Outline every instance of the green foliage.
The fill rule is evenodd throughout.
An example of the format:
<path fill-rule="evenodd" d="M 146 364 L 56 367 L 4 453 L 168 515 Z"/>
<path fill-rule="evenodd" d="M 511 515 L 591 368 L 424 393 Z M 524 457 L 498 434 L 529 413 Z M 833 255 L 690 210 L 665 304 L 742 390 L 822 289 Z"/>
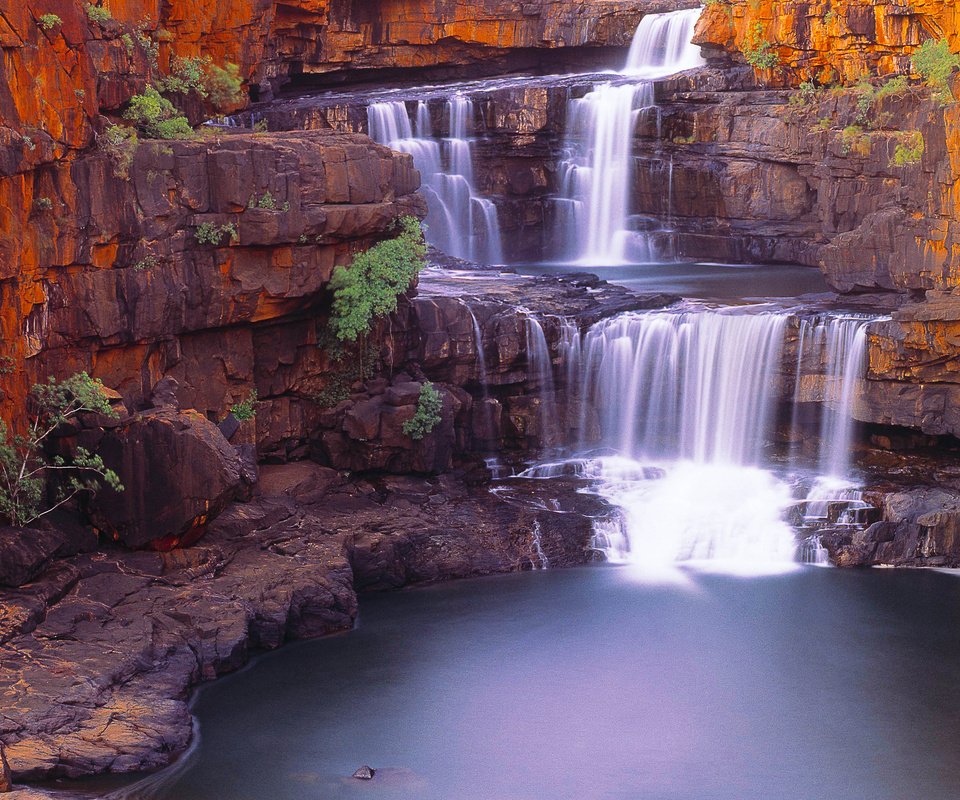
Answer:
<path fill-rule="evenodd" d="M 830 130 L 832 126 L 832 119 L 829 117 L 823 117 L 818 119 L 817 123 L 813 127 L 814 132 L 824 132 Z"/>
<path fill-rule="evenodd" d="M 252 419 L 256 416 L 256 406 L 258 398 L 256 389 L 252 389 L 245 399 L 236 403 L 229 408 L 231 412 L 237 420 L 244 421 Z"/>
<path fill-rule="evenodd" d="M 208 68 L 205 82 L 205 86 L 208 98 L 214 107 L 219 110 L 227 109 L 243 104 L 245 97 L 243 90 L 243 85 L 238 64 L 227 62 L 224 67 L 212 65 Z"/>
<path fill-rule="evenodd" d="M 41 16 L 38 21 L 39 26 L 44 30 L 47 31 L 62 24 L 62 19 L 57 15 L 53 13 L 46 13 Z"/>
<path fill-rule="evenodd" d="M 801 83 L 797 92 L 791 94 L 788 101 L 789 105 L 796 107 L 804 107 L 813 103 L 818 99 L 820 92 L 816 84 L 810 81 L 806 81 Z"/>
<path fill-rule="evenodd" d="M 952 53 L 946 40 L 927 40 L 914 53 L 912 57 L 912 65 L 914 70 L 923 77 L 926 85 L 942 93 L 947 89 L 950 76 L 955 68 L 960 66 L 960 56 Z"/>
<path fill-rule="evenodd" d="M 746 61 L 756 69 L 773 69 L 781 63 L 773 43 L 763 38 L 763 26 L 758 22 L 751 29 L 750 34 L 742 47 L 742 51 Z"/>
<path fill-rule="evenodd" d="M 417 407 L 414 417 L 403 423 L 402 432 L 415 440 L 421 440 L 428 434 L 441 422 L 442 396 L 439 391 L 435 389 L 431 382 L 425 381 L 421 387 Z"/>
<path fill-rule="evenodd" d="M 876 90 L 875 99 L 878 101 L 890 96 L 900 95 L 907 91 L 909 86 L 906 76 L 901 75 L 889 79 Z"/>
<path fill-rule="evenodd" d="M 143 94 L 133 96 L 123 118 L 133 121 L 141 133 L 148 138 L 163 139 L 181 139 L 193 137 L 193 131 L 187 119 L 181 115 L 169 100 L 165 98 L 152 86 L 147 86 Z"/>
<path fill-rule="evenodd" d="M 137 272 L 151 269 L 155 267 L 160 263 L 158 258 L 155 255 L 149 254 L 135 263 L 132 267 Z"/>
<path fill-rule="evenodd" d="M 158 69 L 159 53 L 159 43 L 150 37 L 145 31 L 142 30 L 137 32 L 137 41 L 144 52 L 149 63 L 154 69 Z"/>
<path fill-rule="evenodd" d="M 915 130 L 901 133 L 891 162 L 891 166 L 902 167 L 920 163 L 925 150 L 925 141 L 921 132 Z"/>
<path fill-rule="evenodd" d="M 70 458 L 48 454 L 47 446 L 56 429 L 83 413 L 93 413 L 116 417 L 103 390 L 103 384 L 84 373 L 78 373 L 60 383 L 51 377 L 47 383 L 35 385 L 31 392 L 27 414 L 27 434 L 12 434 L 0 419 L 0 517 L 12 525 L 25 526 L 82 494 L 95 494 L 104 482 L 118 492 L 124 490 L 116 473 L 106 468 L 100 456 L 78 446 Z"/>
<path fill-rule="evenodd" d="M 350 385 L 343 375 L 337 374 L 330 381 L 327 386 L 311 398 L 320 407 L 326 409 L 333 408 L 350 397 L 351 393 L 350 389 Z"/>
<path fill-rule="evenodd" d="M 189 58 L 173 57 L 170 74 L 160 79 L 157 86 L 161 92 L 187 94 L 194 90 L 202 97 L 207 97 L 207 92 L 205 82 L 205 69 L 210 63 L 210 58 L 197 56 Z"/>
<path fill-rule="evenodd" d="M 117 177 L 125 180 L 129 179 L 130 172 L 139 143 L 136 129 L 124 126 L 111 124 L 98 137 L 98 146 L 111 160 L 113 164 L 113 174 Z"/>
<path fill-rule="evenodd" d="M 85 100 L 85 90 L 81 88 L 82 89 L 75 89 L 74 92 L 76 98 L 81 102 Z"/>
<path fill-rule="evenodd" d="M 254 133 L 265 133 L 269 131 L 269 124 L 267 119 L 263 118 L 256 121 L 253 126 Z"/>
<path fill-rule="evenodd" d="M 871 145 L 870 135 L 860 125 L 848 125 L 841 133 L 841 154 L 846 155 L 854 153 L 862 157 L 869 156 Z"/>
<path fill-rule="evenodd" d="M 108 8 L 91 3 L 86 6 L 86 14 L 90 21 L 101 25 L 112 19 L 112 14 Z"/>
<path fill-rule="evenodd" d="M 134 54 L 135 48 L 134 40 L 129 33 L 123 33 L 120 38 L 128 55 L 131 56 Z"/>
<path fill-rule="evenodd" d="M 339 267 L 334 271 L 330 284 L 334 297 L 330 326 L 336 338 L 342 341 L 355 341 L 369 331 L 375 319 L 385 316 L 396 310 L 399 295 L 406 291 L 425 264 L 426 248 L 419 220 L 413 217 L 404 217 L 399 222 L 400 233 L 397 237 L 380 243 L 356 256 L 349 267 Z"/>
<path fill-rule="evenodd" d="M 34 201 L 33 206 L 36 211 L 47 211 L 53 209 L 53 203 L 50 197 L 44 196 L 39 196 Z"/>
<path fill-rule="evenodd" d="M 239 240 L 239 235 L 236 227 L 233 223 L 229 223 L 219 226 L 209 222 L 204 222 L 198 226 L 195 234 L 198 244 L 210 244 L 218 247 L 225 239 L 235 242 Z"/>
<path fill-rule="evenodd" d="M 277 207 L 275 199 L 269 189 L 265 194 L 258 198 L 254 194 L 248 202 L 248 208 L 258 208 L 268 210 L 275 210 Z"/>

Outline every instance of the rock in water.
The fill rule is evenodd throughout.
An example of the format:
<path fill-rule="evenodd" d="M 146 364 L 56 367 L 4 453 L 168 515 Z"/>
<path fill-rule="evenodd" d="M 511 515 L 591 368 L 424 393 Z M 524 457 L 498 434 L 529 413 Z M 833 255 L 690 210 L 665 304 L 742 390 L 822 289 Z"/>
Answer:
<path fill-rule="evenodd" d="M 5 757 L 4 749 L 2 744 L 0 744 L 0 793 L 12 792 L 12 778 L 8 763 Z"/>
<path fill-rule="evenodd" d="M 367 765 L 359 767 L 353 774 L 352 777 L 361 780 L 371 780 L 374 776 L 376 770 Z"/>

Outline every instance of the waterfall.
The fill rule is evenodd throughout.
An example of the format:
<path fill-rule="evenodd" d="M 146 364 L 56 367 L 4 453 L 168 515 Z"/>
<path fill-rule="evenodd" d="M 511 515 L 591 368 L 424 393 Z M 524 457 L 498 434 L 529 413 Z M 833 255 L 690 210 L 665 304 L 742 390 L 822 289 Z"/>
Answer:
<path fill-rule="evenodd" d="M 368 106 L 368 128 L 371 138 L 396 150 L 410 154 L 421 175 L 422 187 L 428 206 L 426 234 L 430 243 L 451 256 L 480 263 L 498 264 L 503 262 L 501 237 L 496 207 L 490 200 L 480 197 L 475 190 L 470 130 L 474 115 L 473 102 L 463 95 L 454 95 L 447 100 L 445 109 L 449 120 L 449 136 L 442 139 L 434 138 L 428 105 L 422 101 L 418 102 L 415 111 L 415 134 L 405 101 L 374 102 Z"/>
<path fill-rule="evenodd" d="M 760 459 L 760 449 L 773 411 L 777 375 L 787 318 L 786 314 L 708 312 L 626 314 L 596 324 L 588 331 L 583 346 L 584 372 L 581 404 L 597 407 L 604 443 L 630 458 L 689 459 L 700 463 L 757 464 Z"/>
<path fill-rule="evenodd" d="M 700 53 L 700 47 L 691 43 L 701 12 L 700 7 L 659 14 L 651 14 L 644 17 L 639 24 L 631 45 L 624 74 L 650 76 L 651 71 L 657 77 L 701 66 L 704 62 Z"/>
<path fill-rule="evenodd" d="M 805 398 L 802 383 L 804 361 L 815 360 L 823 371 L 817 461 L 819 475 L 813 482 L 806 496 L 804 518 L 807 523 L 829 522 L 832 508 L 844 507 L 845 511 L 833 522 L 837 524 L 854 524 L 857 511 L 865 507 L 862 493 L 852 481 L 850 460 L 855 428 L 854 410 L 865 368 L 868 318 L 857 316 L 830 316 L 801 321 L 799 330 L 797 376 L 794 392 L 794 429 L 798 427 L 796 410 Z"/>
<path fill-rule="evenodd" d="M 599 266 L 609 266 L 651 259 L 653 254 L 649 240 L 629 230 L 630 192 L 633 175 L 633 137 L 638 117 L 655 109 L 653 80 L 702 64 L 698 47 L 690 43 L 701 8 L 645 16 L 637 28 L 626 67 L 621 74 L 646 80 L 627 83 L 612 81 L 596 86 L 587 96 L 569 101 L 565 148 L 566 156 L 559 165 L 561 197 L 557 201 L 558 242 L 562 243 L 564 260 Z"/>
<path fill-rule="evenodd" d="M 528 362 L 528 376 L 532 377 L 535 386 L 538 392 L 539 408 L 538 418 L 541 430 L 541 440 L 549 444 L 557 444 L 559 437 L 558 418 L 552 356 L 542 324 L 535 316 L 528 312 L 524 312 L 526 353 Z"/>

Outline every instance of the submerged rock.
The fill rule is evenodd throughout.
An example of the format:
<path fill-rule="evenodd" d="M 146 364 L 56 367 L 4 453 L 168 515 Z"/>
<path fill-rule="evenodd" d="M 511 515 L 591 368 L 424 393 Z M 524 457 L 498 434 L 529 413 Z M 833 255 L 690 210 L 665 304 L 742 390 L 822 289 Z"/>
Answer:
<path fill-rule="evenodd" d="M 376 770 L 366 765 L 359 767 L 353 774 L 352 777 L 361 780 L 370 780 L 374 777 Z"/>

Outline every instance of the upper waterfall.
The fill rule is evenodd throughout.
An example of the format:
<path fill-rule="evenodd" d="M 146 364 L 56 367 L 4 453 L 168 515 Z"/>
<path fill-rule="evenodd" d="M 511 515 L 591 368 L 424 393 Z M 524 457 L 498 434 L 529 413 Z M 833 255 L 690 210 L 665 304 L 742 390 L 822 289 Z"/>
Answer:
<path fill-rule="evenodd" d="M 560 259 L 595 266 L 610 266 L 652 259 L 649 243 L 629 229 L 630 191 L 633 178 L 633 138 L 639 116 L 655 107 L 652 80 L 704 64 L 698 47 L 690 43 L 701 8 L 645 16 L 638 26 L 623 75 L 644 78 L 641 82 L 610 81 L 597 86 L 585 97 L 570 100 L 566 130 L 566 158 L 560 163 L 561 195 L 557 207 L 558 242 L 562 248 Z"/>
<path fill-rule="evenodd" d="M 660 14 L 647 15 L 640 22 L 634 36 L 623 74 L 650 77 L 658 77 L 701 66 L 705 63 L 701 55 L 699 46 L 692 44 L 694 30 L 702 12 L 701 7 Z"/>

